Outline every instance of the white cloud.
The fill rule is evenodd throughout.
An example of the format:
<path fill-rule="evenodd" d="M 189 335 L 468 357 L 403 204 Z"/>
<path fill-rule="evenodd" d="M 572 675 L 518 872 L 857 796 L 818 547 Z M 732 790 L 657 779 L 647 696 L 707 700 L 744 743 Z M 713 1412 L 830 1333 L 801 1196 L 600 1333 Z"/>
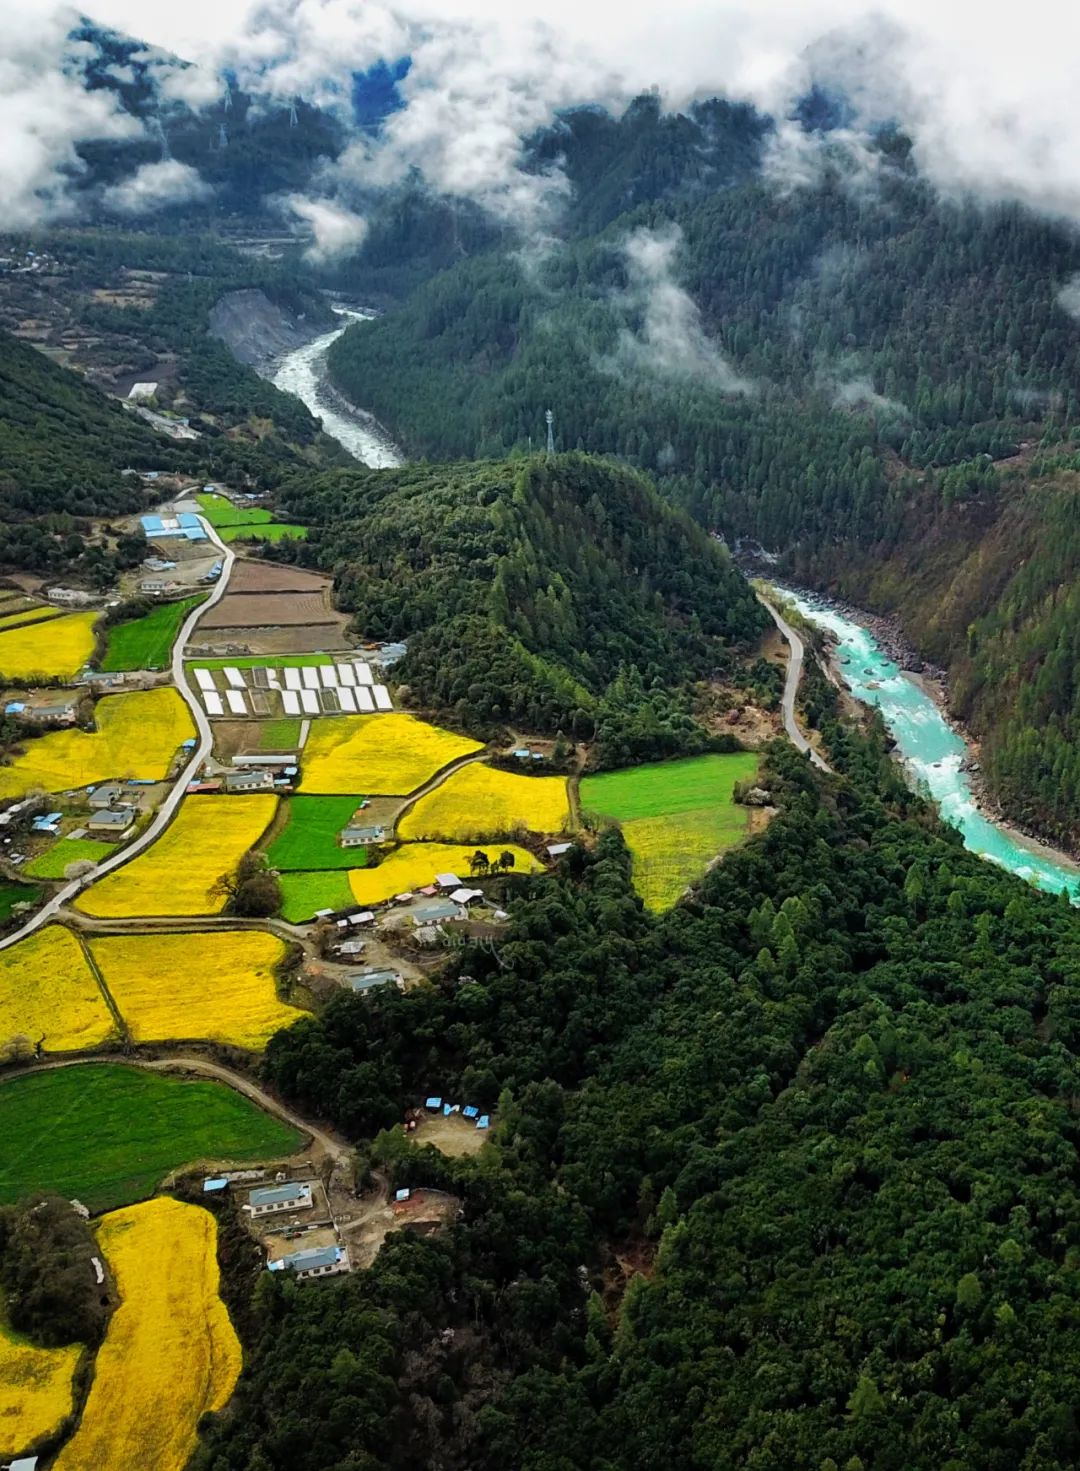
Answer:
<path fill-rule="evenodd" d="M 697 305 L 675 279 L 675 264 L 682 235 L 674 228 L 658 231 L 641 228 L 627 237 L 624 244 L 629 280 L 626 305 L 641 316 L 638 332 L 621 331 L 615 356 L 615 365 L 662 377 L 691 379 L 726 393 L 751 393 L 754 387 L 734 370 L 704 331 Z"/>
<path fill-rule="evenodd" d="M 232 67 L 241 83 L 278 107 L 297 94 L 317 104 L 348 107 L 352 75 L 378 61 L 410 55 L 414 65 L 402 88 L 408 107 L 388 120 L 380 144 L 358 143 L 343 160 L 346 180 L 374 184 L 416 171 L 435 188 L 475 199 L 528 232 L 541 231 L 565 184 L 557 173 L 539 180 L 520 169 L 521 139 L 568 105 L 596 101 L 616 108 L 653 83 L 671 107 L 714 93 L 752 102 L 782 118 L 812 82 L 843 87 L 855 110 L 846 147 L 854 179 L 867 125 L 893 119 L 910 132 L 919 166 L 945 193 L 1017 202 L 1080 222 L 1080 112 L 1075 103 L 1075 58 L 1080 50 L 1080 8 L 1054 0 L 1029 0 L 1020 24 L 1014 9 L 956 0 L 747 0 L 666 0 L 663 6 L 618 7 L 606 0 L 290 0 L 85 0 L 91 16 L 200 63 L 196 70 L 161 69 L 162 94 L 203 106 L 220 96 L 222 67 Z M 83 93 L 74 80 L 63 81 L 60 11 L 47 0 L 0 0 L 6 52 L 0 77 L 5 143 L 18 198 L 37 193 L 62 203 L 62 173 L 73 139 L 116 135 L 124 126 L 107 98 Z M 787 188 L 815 175 L 820 144 L 785 130 L 771 158 Z M 23 38 L 35 27 L 41 40 L 28 71 L 45 77 L 50 119 L 25 71 Z"/>
<path fill-rule="evenodd" d="M 30 0 L 4 0 L 0 7 L 0 31 L 4 38 L 0 59 L 0 184 L 4 225 L 8 229 L 26 229 L 71 212 L 69 193 L 70 180 L 82 170 L 75 147 L 81 141 L 139 137 L 142 125 L 118 110 L 109 91 L 87 91 L 73 65 L 84 56 L 86 48 L 70 45 L 66 35 L 74 21 L 74 13 L 55 11 L 44 15 Z"/>
<path fill-rule="evenodd" d="M 208 198 L 212 190 L 193 167 L 171 159 L 141 165 L 132 175 L 103 191 L 103 203 L 107 209 L 117 214 L 133 216 L 154 212 L 165 207 L 199 202 Z"/>
<path fill-rule="evenodd" d="M 358 250 L 369 230 L 366 219 L 331 199 L 313 199 L 298 195 L 291 195 L 282 202 L 288 213 L 308 227 L 313 235 L 313 241 L 305 252 L 305 258 L 320 265 L 348 256 Z"/>
<path fill-rule="evenodd" d="M 906 419 L 910 417 L 907 407 L 901 402 L 878 393 L 869 379 L 863 376 L 832 383 L 831 388 L 832 403 L 835 407 L 856 410 L 868 410 L 884 417 Z"/>
<path fill-rule="evenodd" d="M 1057 303 L 1065 312 L 1076 320 L 1080 321 L 1080 274 L 1071 277 L 1060 289 L 1056 297 Z"/>

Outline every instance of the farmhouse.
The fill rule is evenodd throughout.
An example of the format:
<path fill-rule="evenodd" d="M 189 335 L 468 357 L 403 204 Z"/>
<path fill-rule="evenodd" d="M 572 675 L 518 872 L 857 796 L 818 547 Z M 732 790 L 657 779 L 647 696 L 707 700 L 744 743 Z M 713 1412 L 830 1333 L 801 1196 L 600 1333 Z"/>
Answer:
<path fill-rule="evenodd" d="M 307 1183 L 289 1183 L 252 1190 L 247 1201 L 252 1217 L 259 1217 L 270 1214 L 312 1208 L 314 1204 L 311 1185 Z"/>
<path fill-rule="evenodd" d="M 390 984 L 396 984 L 399 989 L 404 989 L 403 979 L 399 973 L 390 969 L 369 969 L 348 978 L 347 985 L 355 992 L 360 992 Z"/>
<path fill-rule="evenodd" d="M 445 891 L 451 891 L 461 887 L 461 881 L 458 876 L 450 872 L 436 874 L 435 883 L 439 889 Z"/>
<path fill-rule="evenodd" d="M 271 771 L 264 769 L 229 771 L 224 778 L 225 791 L 229 793 L 243 793 L 272 790 L 274 785 L 274 778 Z"/>
<path fill-rule="evenodd" d="M 96 786 L 88 795 L 88 804 L 91 809 L 101 809 L 110 807 L 121 799 L 125 790 L 117 781 Z"/>
<path fill-rule="evenodd" d="M 93 601 L 93 595 L 85 591 L 58 586 L 46 589 L 46 596 L 52 601 L 59 604 L 69 606 L 85 606 Z"/>
<path fill-rule="evenodd" d="M 23 712 L 24 718 L 36 721 L 66 724 L 74 724 L 77 712 L 76 699 L 68 699 L 27 707 Z"/>
<path fill-rule="evenodd" d="M 427 904 L 416 906 L 412 911 L 413 921 L 417 928 L 450 920 L 459 920 L 465 917 L 466 911 L 459 905 L 448 900 L 438 900 Z"/>
<path fill-rule="evenodd" d="M 91 817 L 88 824 L 89 831 L 95 835 L 113 838 L 122 838 L 129 832 L 137 816 L 137 807 L 124 805 L 95 812 Z"/>
<path fill-rule="evenodd" d="M 452 892 L 449 897 L 451 903 L 467 906 L 483 898 L 483 891 L 476 888 L 462 887 Z"/>
<path fill-rule="evenodd" d="M 340 834 L 340 841 L 342 848 L 350 848 L 384 843 L 386 837 L 385 829 L 382 825 L 368 826 L 357 826 L 349 825 L 344 828 Z"/>
<path fill-rule="evenodd" d="M 290 1271 L 300 1280 L 317 1276 L 345 1273 L 351 1270 L 347 1252 L 342 1246 L 328 1246 L 303 1249 L 289 1254 L 268 1264 L 269 1271 Z"/>

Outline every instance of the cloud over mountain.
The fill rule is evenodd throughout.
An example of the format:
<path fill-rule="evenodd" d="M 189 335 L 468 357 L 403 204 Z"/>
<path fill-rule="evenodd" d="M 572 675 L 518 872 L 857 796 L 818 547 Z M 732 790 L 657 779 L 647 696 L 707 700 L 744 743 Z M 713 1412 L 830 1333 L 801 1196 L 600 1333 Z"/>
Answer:
<path fill-rule="evenodd" d="M 1074 105 L 1073 61 L 1080 38 L 1080 14 L 1051 0 L 1033 0 L 1020 27 L 1011 12 L 914 0 L 833 0 L 716 4 L 709 0 L 677 0 L 614 14 L 601 0 L 525 0 L 513 6 L 488 0 L 195 0 L 179 7 L 161 0 L 89 0 L 91 17 L 197 63 L 180 69 L 162 51 L 152 70 L 162 99 L 203 108 L 222 96 L 226 72 L 269 107 L 301 99 L 349 118 L 354 76 L 375 64 L 411 58 L 400 92 L 404 106 L 387 119 L 377 136 L 358 132 L 328 187 L 363 189 L 415 175 L 440 192 L 471 199 L 528 233 L 542 230 L 567 185 L 556 165 L 543 176 L 522 169 L 521 142 L 565 107 L 594 101 L 616 109 L 653 84 L 670 107 L 712 94 L 751 102 L 783 121 L 814 84 L 844 95 L 848 159 L 857 173 L 869 129 L 893 121 L 909 133 L 920 170 L 944 192 L 986 200 L 1012 200 L 1080 223 L 1080 113 Z M 8 158 L 2 175 L 22 219 L 64 208 L 64 171 L 76 166 L 74 147 L 81 140 L 130 137 L 140 126 L 117 109 L 113 96 L 86 88 L 65 35 L 75 15 L 43 0 L 0 0 L 6 37 L 0 92 Z M 774 176 L 788 188 L 814 177 L 823 139 L 796 128 L 780 128 L 772 159 Z"/>

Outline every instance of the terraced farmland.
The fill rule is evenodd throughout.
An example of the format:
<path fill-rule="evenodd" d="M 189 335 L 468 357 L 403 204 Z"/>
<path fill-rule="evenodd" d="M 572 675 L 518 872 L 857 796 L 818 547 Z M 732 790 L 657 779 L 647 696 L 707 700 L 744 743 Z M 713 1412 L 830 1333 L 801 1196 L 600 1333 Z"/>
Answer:
<path fill-rule="evenodd" d="M 101 937 L 90 941 L 90 950 L 132 1038 L 137 1043 L 185 1040 L 207 1040 L 260 1051 L 274 1032 L 294 1023 L 305 1013 L 278 1000 L 275 970 L 285 956 L 286 946 L 272 934 L 251 930 L 219 930 L 203 933 L 170 932 Z"/>
<path fill-rule="evenodd" d="M 27 742 L 24 751 L 9 765 L 0 767 L 0 798 L 18 797 L 37 787 L 53 793 L 114 779 L 162 780 L 168 773 L 175 753 L 182 743 L 196 734 L 188 709 L 176 689 L 165 687 L 108 696 L 99 700 L 95 708 L 96 731 L 89 733 L 76 728 L 56 731 Z"/>
<path fill-rule="evenodd" d="M 746 837 L 750 810 L 733 802 L 735 783 L 753 778 L 759 762 L 755 753 L 713 754 L 585 777 L 581 783 L 582 810 L 619 822 L 633 859 L 634 884 L 649 910 L 660 911 L 670 907 L 703 872 L 712 858 Z"/>
<path fill-rule="evenodd" d="M 360 868 L 366 864 L 366 850 L 362 848 L 343 849 L 339 842 L 339 833 L 349 823 L 357 809 L 360 798 L 349 797 L 309 796 L 297 793 L 287 803 L 286 824 L 267 850 L 269 865 L 280 871 Z M 363 825 L 363 813 L 357 817 L 358 824 Z"/>
<path fill-rule="evenodd" d="M 131 862 L 95 883 L 78 898 L 77 907 L 96 917 L 179 916 L 219 914 L 229 896 L 216 887 L 223 876 L 233 874 L 243 854 L 257 842 L 272 820 L 277 800 L 276 796 L 255 794 L 222 797 L 194 795 L 184 799 L 177 816 L 157 841 Z"/>
<path fill-rule="evenodd" d="M 282 917 L 290 922 L 299 923 L 309 920 L 320 910 L 329 909 L 338 910 L 347 908 L 355 901 L 347 870 L 321 870 L 312 872 L 299 871 L 282 873 L 280 881 L 282 900 Z"/>
<path fill-rule="evenodd" d="M 37 1191 L 56 1191 L 69 1198 L 77 1198 L 95 1212 L 129 1204 L 152 1193 L 166 1173 L 200 1159 L 238 1163 L 285 1157 L 300 1147 L 301 1136 L 222 1083 L 169 1076 L 119 1064 L 88 1064 L 13 1077 L 0 1084 L 0 1202 L 11 1202 Z M 87 1148 L 87 1118 L 93 1118 L 93 1148 Z M 5 1445 L 0 1412 L 0 1450 Z"/>
<path fill-rule="evenodd" d="M 215 1220 L 207 1211 L 163 1196 L 107 1215 L 98 1226 L 98 1239 L 121 1297 L 96 1360 L 94 1377 L 79 1428 L 55 1460 L 56 1471 L 130 1471 L 137 1467 L 153 1467 L 157 1471 L 183 1471 L 196 1445 L 198 1420 L 205 1412 L 220 1409 L 231 1395 L 242 1365 L 240 1346 L 219 1293 Z"/>
<path fill-rule="evenodd" d="M 305 749 L 301 789 L 308 794 L 352 794 L 407 795 L 452 761 L 481 749 L 479 742 L 399 712 L 377 715 L 328 718 L 314 723 Z"/>
<path fill-rule="evenodd" d="M 541 834 L 555 834 L 567 829 L 570 817 L 566 778 L 524 776 L 492 768 L 482 763 L 473 763 L 455 772 L 419 802 L 399 823 L 398 832 L 402 838 L 454 841 L 492 839 L 524 829 Z"/>
<path fill-rule="evenodd" d="M 9 682 L 31 680 L 34 676 L 70 679 L 79 673 L 93 652 L 95 640 L 94 626 L 99 616 L 95 611 L 65 615 L 42 622 L 0 630 L 0 672 Z"/>
<path fill-rule="evenodd" d="M 0 1056 L 4 1055 L 20 1037 L 26 1050 L 39 1041 L 48 1054 L 98 1046 L 116 1035 L 114 1021 L 78 940 L 63 926 L 51 924 L 0 952 Z"/>
<path fill-rule="evenodd" d="M 104 672 L 113 672 L 165 667 L 168 662 L 170 653 L 181 625 L 190 612 L 205 599 L 201 595 L 157 606 L 144 617 L 113 625 L 108 632 L 106 650 L 100 666 Z"/>
<path fill-rule="evenodd" d="M 73 1376 L 82 1351 L 81 1345 L 49 1349 L 34 1346 L 13 1333 L 0 1321 L 0 1456 L 20 1451 L 42 1438 L 55 1432 L 73 1409 Z"/>
<path fill-rule="evenodd" d="M 430 884 L 438 873 L 453 872 L 467 884 L 471 876 L 470 862 L 478 846 L 417 842 L 403 844 L 375 868 L 353 871 L 348 875 L 353 901 L 362 904 L 379 904 L 399 893 Z M 481 846 L 493 862 L 505 851 L 512 853 L 515 861 L 512 873 L 530 873 L 540 871 L 543 867 L 528 850 L 512 844 L 495 843 Z"/>

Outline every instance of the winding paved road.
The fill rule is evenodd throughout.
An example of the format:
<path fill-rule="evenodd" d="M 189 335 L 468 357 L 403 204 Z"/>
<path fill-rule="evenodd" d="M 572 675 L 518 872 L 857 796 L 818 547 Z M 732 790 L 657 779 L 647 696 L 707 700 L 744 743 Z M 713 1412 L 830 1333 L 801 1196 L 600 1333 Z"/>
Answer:
<path fill-rule="evenodd" d="M 87 886 L 131 860 L 153 843 L 171 820 L 184 796 L 188 783 L 212 750 L 213 734 L 202 703 L 187 683 L 184 668 L 184 650 L 200 617 L 224 595 L 232 570 L 236 555 L 204 518 L 200 518 L 211 540 L 223 554 L 222 574 L 206 599 L 191 612 L 180 629 L 173 647 L 171 669 L 175 686 L 191 712 L 198 734 L 196 748 L 178 776 L 172 789 L 142 834 L 123 849 L 98 863 L 87 873 L 68 883 L 18 929 L 0 939 L 0 950 L 15 944 L 57 917 L 59 911 Z"/>
<path fill-rule="evenodd" d="M 775 606 L 759 592 L 758 599 L 769 612 L 790 649 L 790 654 L 782 700 L 782 712 L 785 729 L 791 741 L 800 752 L 808 755 L 812 764 L 821 771 L 831 773 L 832 769 L 813 747 L 798 724 L 795 713 L 795 704 L 801 676 L 805 650 L 803 640 L 784 618 Z"/>

